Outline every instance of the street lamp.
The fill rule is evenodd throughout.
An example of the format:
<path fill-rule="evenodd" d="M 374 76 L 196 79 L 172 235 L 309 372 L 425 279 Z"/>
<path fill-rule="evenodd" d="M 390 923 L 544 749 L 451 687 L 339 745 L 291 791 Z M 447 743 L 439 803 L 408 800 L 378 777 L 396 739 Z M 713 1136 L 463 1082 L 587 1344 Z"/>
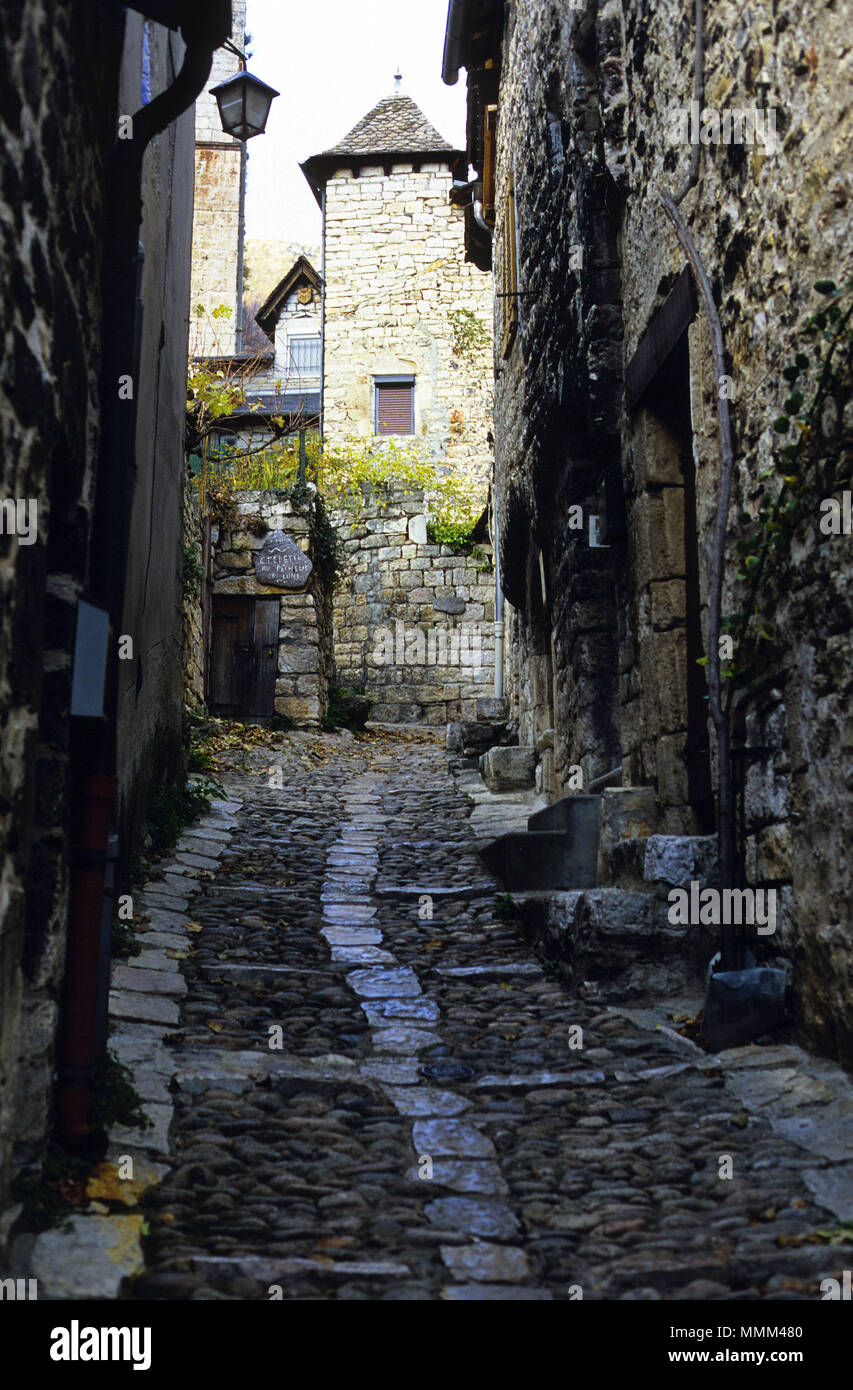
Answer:
<path fill-rule="evenodd" d="M 223 130 L 241 142 L 264 132 L 272 101 L 280 93 L 244 70 L 210 90 L 217 99 Z"/>

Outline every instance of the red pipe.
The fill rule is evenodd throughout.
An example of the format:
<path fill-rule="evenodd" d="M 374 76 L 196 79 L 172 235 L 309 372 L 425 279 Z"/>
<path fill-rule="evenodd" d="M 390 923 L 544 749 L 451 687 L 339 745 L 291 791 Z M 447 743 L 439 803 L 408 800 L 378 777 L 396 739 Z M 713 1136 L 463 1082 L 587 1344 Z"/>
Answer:
<path fill-rule="evenodd" d="M 89 774 L 84 780 L 80 799 L 81 823 L 74 856 L 75 861 L 71 876 L 71 909 L 68 929 L 63 1047 L 59 1083 L 57 1124 L 61 1140 L 70 1147 L 84 1146 L 92 1133 L 89 1115 L 89 1086 L 94 1057 L 94 1026 L 98 980 L 101 921 L 107 859 L 107 848 L 112 812 L 117 796 L 117 778 L 101 774 Z"/>

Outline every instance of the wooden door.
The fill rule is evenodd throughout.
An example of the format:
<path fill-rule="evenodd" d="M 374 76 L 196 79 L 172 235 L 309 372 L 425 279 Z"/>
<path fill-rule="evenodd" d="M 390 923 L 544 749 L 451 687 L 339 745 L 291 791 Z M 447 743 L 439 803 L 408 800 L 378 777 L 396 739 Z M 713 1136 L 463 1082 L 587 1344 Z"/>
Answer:
<path fill-rule="evenodd" d="M 259 598 L 231 595 L 214 597 L 210 685 L 211 711 L 235 718 L 269 718 L 274 712 L 275 684 L 278 652 L 279 598 Z"/>

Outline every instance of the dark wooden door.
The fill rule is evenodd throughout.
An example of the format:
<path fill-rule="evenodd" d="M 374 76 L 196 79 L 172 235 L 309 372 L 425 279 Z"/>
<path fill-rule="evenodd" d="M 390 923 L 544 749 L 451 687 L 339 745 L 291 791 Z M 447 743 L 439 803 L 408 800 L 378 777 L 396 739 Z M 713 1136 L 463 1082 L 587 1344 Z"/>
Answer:
<path fill-rule="evenodd" d="M 212 711 L 237 718 L 267 718 L 274 713 L 275 684 L 278 652 L 279 600 L 275 598 L 254 598 L 250 596 L 218 596 L 214 598 L 210 685 L 210 704 Z"/>

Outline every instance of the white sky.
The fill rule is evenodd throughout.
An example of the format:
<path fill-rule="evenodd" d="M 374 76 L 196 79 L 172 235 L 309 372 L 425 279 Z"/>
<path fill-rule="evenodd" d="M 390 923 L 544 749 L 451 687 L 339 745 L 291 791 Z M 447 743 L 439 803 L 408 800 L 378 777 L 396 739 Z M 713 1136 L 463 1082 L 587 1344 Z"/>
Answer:
<path fill-rule="evenodd" d="M 448 0 L 313 0 L 298 5 L 289 0 L 248 0 L 249 70 L 282 93 L 273 103 L 266 132 L 248 143 L 247 235 L 251 238 L 321 243 L 320 211 L 297 162 L 337 143 L 381 98 L 391 93 L 398 65 L 403 75 L 403 90 L 415 100 L 433 124 L 455 147 L 465 148 L 465 73 L 455 87 L 446 87 L 440 78 Z"/>

